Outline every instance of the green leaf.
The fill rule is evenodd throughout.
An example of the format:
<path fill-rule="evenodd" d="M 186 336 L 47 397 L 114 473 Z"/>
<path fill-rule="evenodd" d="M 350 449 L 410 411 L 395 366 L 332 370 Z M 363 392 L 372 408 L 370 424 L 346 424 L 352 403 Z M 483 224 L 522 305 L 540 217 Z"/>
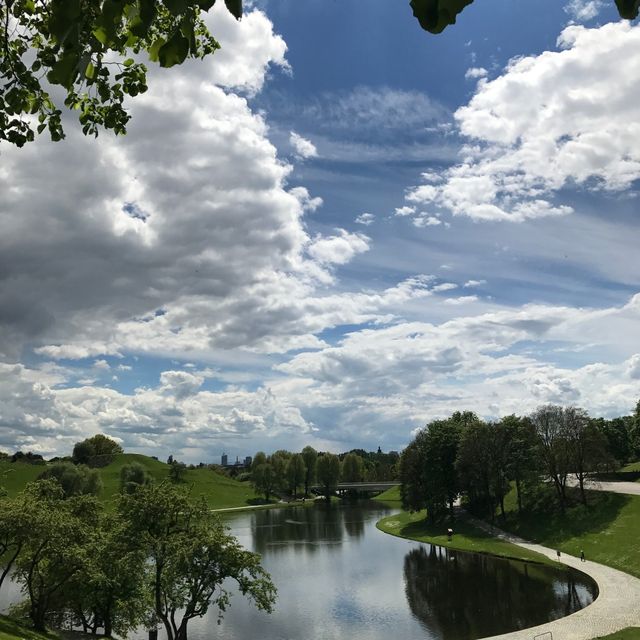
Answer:
<path fill-rule="evenodd" d="M 189 0 L 163 0 L 163 3 L 172 15 L 176 16 L 184 14 L 187 10 L 190 4 Z"/>
<path fill-rule="evenodd" d="M 621 17 L 631 20 L 637 18 L 639 13 L 640 7 L 640 0 L 615 0 L 617 7 Z"/>
<path fill-rule="evenodd" d="M 47 74 L 47 79 L 53 84 L 61 85 L 67 89 L 71 89 L 77 76 L 77 71 L 79 60 L 79 56 L 72 50 L 63 55 L 59 60 L 54 63 L 51 69 Z"/>
<path fill-rule="evenodd" d="M 165 40 L 162 38 L 157 38 L 153 43 L 148 50 L 149 55 L 149 59 L 154 62 L 158 62 L 159 51 L 164 44 L 165 44 Z"/>
<path fill-rule="evenodd" d="M 108 37 L 107 30 L 103 27 L 98 27 L 91 32 L 101 44 L 106 46 L 108 41 Z"/>
<path fill-rule="evenodd" d="M 136 16 L 131 21 L 129 28 L 130 32 L 136 36 L 142 38 L 146 37 L 151 26 L 157 14 L 157 8 L 154 0 L 138 0 L 138 11 Z"/>
<path fill-rule="evenodd" d="M 243 13 L 242 0 L 225 0 L 225 4 L 230 13 L 237 19 L 241 18 Z"/>
<path fill-rule="evenodd" d="M 123 66 L 127 67 L 131 67 L 134 63 L 135 62 L 133 58 L 128 58 L 123 62 Z"/>
<path fill-rule="evenodd" d="M 189 40 L 182 35 L 178 30 L 165 44 L 161 46 L 158 52 L 158 59 L 161 66 L 167 68 L 171 67 L 177 64 L 181 64 L 187 57 L 189 50 Z"/>
<path fill-rule="evenodd" d="M 412 7 L 414 16 L 417 18 L 422 28 L 434 34 L 441 33 L 448 25 L 455 24 L 457 15 L 467 6 L 473 2 L 473 0 L 411 0 L 410 5 Z"/>
<path fill-rule="evenodd" d="M 77 31 L 82 13 L 80 0 L 53 0 L 50 5 L 48 27 L 50 32 L 59 43 L 64 42 L 75 27 Z"/>
<path fill-rule="evenodd" d="M 85 77 L 89 79 L 93 79 L 95 76 L 95 68 L 92 62 L 89 62 L 85 70 Z"/>
<path fill-rule="evenodd" d="M 201 10 L 205 11 L 205 12 L 210 10 L 215 4 L 216 0 L 198 0 L 197 4 Z"/>

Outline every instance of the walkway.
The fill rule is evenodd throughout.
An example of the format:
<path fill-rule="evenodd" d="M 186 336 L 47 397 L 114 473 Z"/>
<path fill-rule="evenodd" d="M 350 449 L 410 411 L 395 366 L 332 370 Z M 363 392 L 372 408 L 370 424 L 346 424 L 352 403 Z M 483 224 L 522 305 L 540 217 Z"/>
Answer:
<path fill-rule="evenodd" d="M 585 489 L 618 493 L 632 495 L 640 495 L 640 483 L 621 481 L 610 482 L 594 480 L 587 480 L 585 483 Z M 578 486 L 577 480 L 571 478 L 566 482 L 570 486 Z"/>
<path fill-rule="evenodd" d="M 582 562 L 577 558 L 563 553 L 559 561 L 587 574 L 596 581 L 599 591 L 599 596 L 591 605 L 569 616 L 541 625 L 515 632 L 494 636 L 487 640 L 533 640 L 536 636 L 551 632 L 553 640 L 590 640 L 613 633 L 627 627 L 640 626 L 640 579 L 612 568 L 590 561 Z M 507 533 L 471 517 L 473 524 L 499 538 L 506 540 L 524 548 L 540 553 L 553 560 L 557 560 L 556 550 L 528 542 L 514 535 Z M 540 640 L 551 640 L 551 636 L 547 636 Z"/>

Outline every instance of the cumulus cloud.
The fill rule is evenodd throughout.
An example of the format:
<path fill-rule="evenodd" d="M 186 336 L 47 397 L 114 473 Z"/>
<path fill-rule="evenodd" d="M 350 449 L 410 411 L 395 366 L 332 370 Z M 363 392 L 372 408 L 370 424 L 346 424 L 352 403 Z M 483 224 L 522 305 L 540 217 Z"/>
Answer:
<path fill-rule="evenodd" d="M 465 73 L 465 78 L 470 79 L 477 79 L 484 78 L 488 75 L 488 71 L 482 67 L 473 67 L 468 69 Z"/>
<path fill-rule="evenodd" d="M 313 334 L 340 321 L 382 321 L 388 312 L 377 310 L 385 291 L 366 293 L 345 304 L 348 295 L 327 296 L 320 288 L 334 281 L 336 269 L 370 247 L 367 236 L 340 230 L 329 236 L 308 236 L 303 216 L 321 206 L 322 200 L 303 186 L 287 187 L 291 167 L 279 160 L 263 117 L 253 112 L 246 99 L 229 90 L 258 91 L 268 67 L 286 67 L 284 43 L 264 14 L 253 10 L 238 23 L 216 8 L 212 28 L 224 47 L 205 63 L 188 61 L 176 76 L 158 68 L 150 72 L 149 92 L 136 98 L 127 137 L 87 140 L 72 127 L 63 145 L 52 144 L 43 137 L 22 150 L 5 149 L 1 174 L 0 233 L 0 357 L 12 362 L 28 342 L 44 358 L 81 359 L 135 352 L 212 360 L 216 350 L 237 348 L 262 352 L 319 347 L 323 343 Z M 226 60 L 238 48 L 239 59 Z"/>
<path fill-rule="evenodd" d="M 368 213 L 363 213 L 356 217 L 355 222 L 362 225 L 367 226 L 371 225 L 375 219 L 375 215 Z"/>
<path fill-rule="evenodd" d="M 402 424 L 407 431 L 435 418 L 447 416 L 453 411 L 468 408 L 487 418 L 516 413 L 522 415 L 545 403 L 580 404 L 596 415 L 619 415 L 621 411 L 630 410 L 637 395 L 637 345 L 626 333 L 633 318 L 640 319 L 639 295 L 623 306 L 604 309 L 586 309 L 533 305 L 462 316 L 441 323 L 403 322 L 387 327 L 366 329 L 349 334 L 339 344 L 311 353 L 298 354 L 278 369 L 300 380 L 300 387 L 287 386 L 298 405 L 311 410 L 317 405 L 340 414 L 343 431 L 356 437 L 365 419 L 368 434 L 392 440 Z M 546 343 L 559 343 L 576 346 L 583 345 L 594 353 L 602 353 L 603 347 L 616 355 L 612 361 L 579 365 L 550 364 L 545 354 Z M 535 345 L 528 349 L 517 348 L 524 344 Z M 599 340 L 595 344 L 592 337 L 599 332 Z"/>
<path fill-rule="evenodd" d="M 322 264 L 345 264 L 351 261 L 355 255 L 368 251 L 370 241 L 368 237 L 360 233 L 350 233 L 342 229 L 338 229 L 338 234 L 333 236 L 315 238 L 309 247 L 308 252 L 314 259 Z"/>
<path fill-rule="evenodd" d="M 573 208 L 557 200 L 559 191 L 566 187 L 620 191 L 628 188 L 640 175 L 640 83 L 633 62 L 640 52 L 640 27 L 618 22 L 591 29 L 575 25 L 565 28 L 558 39 L 558 50 L 512 60 L 501 75 L 493 80 L 480 83 L 471 101 L 456 112 L 455 117 L 460 133 L 468 138 L 469 144 L 462 150 L 462 161 L 441 174 L 437 183 L 432 180 L 409 190 L 406 200 L 414 205 L 436 206 L 455 215 L 468 216 L 476 220 L 501 220 L 519 222 L 529 219 L 570 214 Z"/>
<path fill-rule="evenodd" d="M 301 159 L 305 159 L 317 157 L 318 153 L 315 144 L 296 133 L 291 130 L 289 141 L 297 157 Z"/>
<path fill-rule="evenodd" d="M 404 205 L 404 206 L 396 208 L 393 215 L 400 217 L 404 217 L 412 215 L 416 213 L 416 208 L 413 206 Z"/>
<path fill-rule="evenodd" d="M 194 447 L 201 453 L 211 457 L 221 438 L 253 437 L 267 431 L 270 437 L 308 433 L 312 427 L 301 415 L 298 409 L 263 386 L 255 391 L 231 388 L 215 393 L 201 388 L 205 376 L 179 371 L 164 371 L 157 387 L 137 389 L 132 395 L 126 395 L 105 387 L 83 387 L 57 388 L 40 372 L 17 365 L 0 364 L 0 448 L 32 450 L 48 455 L 69 453 L 74 443 L 97 432 L 106 433 L 120 442 L 129 450 L 142 448 L 148 453 L 185 450 Z"/>

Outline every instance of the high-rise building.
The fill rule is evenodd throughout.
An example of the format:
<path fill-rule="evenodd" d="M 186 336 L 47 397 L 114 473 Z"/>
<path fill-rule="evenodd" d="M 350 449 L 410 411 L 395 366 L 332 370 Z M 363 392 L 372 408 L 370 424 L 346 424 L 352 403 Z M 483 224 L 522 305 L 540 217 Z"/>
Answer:
<path fill-rule="evenodd" d="M 229 466 L 228 465 L 228 457 L 226 453 L 223 453 L 221 457 L 221 463 L 223 467 Z"/>

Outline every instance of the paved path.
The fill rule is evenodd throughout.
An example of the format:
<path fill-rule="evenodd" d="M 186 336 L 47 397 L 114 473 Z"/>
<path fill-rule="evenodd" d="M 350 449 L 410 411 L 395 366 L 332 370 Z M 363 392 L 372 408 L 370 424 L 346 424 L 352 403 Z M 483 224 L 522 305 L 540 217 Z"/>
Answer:
<path fill-rule="evenodd" d="M 553 640 L 589 640 L 610 634 L 627 627 L 640 626 L 640 579 L 612 568 L 590 561 L 582 562 L 577 558 L 563 553 L 560 561 L 589 575 L 596 581 L 600 594 L 592 604 L 569 616 L 538 626 L 497 636 L 492 636 L 490 640 L 532 640 L 538 635 L 551 632 Z M 474 524 L 495 536 L 544 555 L 553 560 L 557 560 L 556 550 L 528 542 L 518 537 L 500 530 L 474 518 L 470 518 Z M 552 640 L 549 635 L 543 640 Z"/>
<path fill-rule="evenodd" d="M 640 483 L 622 481 L 610 482 L 594 480 L 587 480 L 584 487 L 588 490 L 594 490 L 611 492 L 632 495 L 640 495 Z M 567 481 L 568 486 L 578 486 L 578 481 L 572 478 Z"/>

